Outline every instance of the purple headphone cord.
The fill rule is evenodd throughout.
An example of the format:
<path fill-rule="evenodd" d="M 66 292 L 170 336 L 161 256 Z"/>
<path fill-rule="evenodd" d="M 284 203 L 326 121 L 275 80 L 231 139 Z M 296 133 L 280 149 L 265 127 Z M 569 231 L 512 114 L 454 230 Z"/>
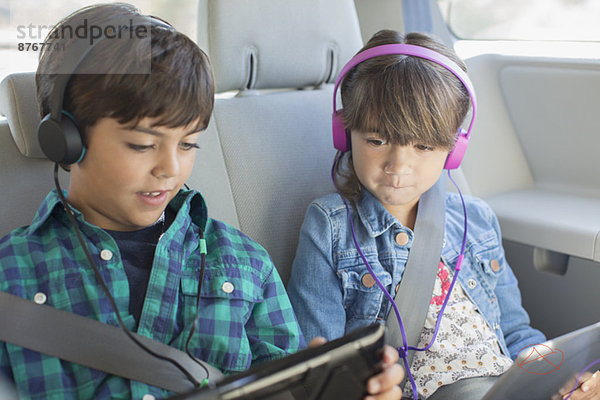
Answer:
<path fill-rule="evenodd" d="M 574 391 L 578 388 L 580 379 L 585 372 L 593 366 L 600 363 L 600 358 L 593 361 L 587 365 L 582 369 L 580 373 L 577 377 L 573 388 L 568 394 L 568 395 L 565 399 L 565 400 L 569 400 L 571 397 Z"/>
<path fill-rule="evenodd" d="M 345 205 L 349 220 L 354 243 L 365 265 L 378 286 L 382 291 L 392 306 L 398 320 L 404 345 L 398 349 L 399 355 L 402 359 L 410 381 L 412 386 L 413 393 L 413 397 L 418 396 L 414 379 L 407 360 L 407 352 L 411 350 L 418 351 L 426 351 L 433 345 L 438 333 L 442 317 L 460 271 L 464 257 L 464 252 L 466 244 L 467 230 L 467 225 L 468 221 L 466 207 L 463 196 L 457 184 L 451 176 L 450 170 L 446 170 L 450 179 L 455 186 L 461 199 L 464 215 L 464 223 L 463 238 L 460 252 L 455 267 L 455 273 L 443 304 L 438 315 L 433 336 L 428 345 L 424 349 L 406 345 L 407 340 L 405 331 L 399 310 L 393 298 L 382 283 L 377 277 L 361 249 L 356 237 L 354 226 L 348 202 L 339 190 L 335 182 L 335 165 L 341 161 L 341 153 L 338 153 L 334 161 L 331 172 L 332 180 Z"/>

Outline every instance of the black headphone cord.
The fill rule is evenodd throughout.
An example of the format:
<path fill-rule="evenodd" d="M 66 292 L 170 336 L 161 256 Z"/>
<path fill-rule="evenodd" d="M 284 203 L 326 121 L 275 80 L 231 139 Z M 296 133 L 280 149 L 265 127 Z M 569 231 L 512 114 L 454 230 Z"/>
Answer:
<path fill-rule="evenodd" d="M 55 162 L 54 173 L 54 181 L 60 199 L 71 223 L 76 233 L 78 239 L 84 251 L 90 265 L 94 271 L 95 276 L 108 299 L 116 315 L 120 327 L 127 336 L 137 345 L 143 350 L 155 357 L 169 362 L 179 369 L 195 386 L 203 385 L 195 379 L 184 367 L 175 360 L 161 355 L 148 348 L 133 335 L 125 326 L 118 311 L 116 303 L 105 283 L 86 245 L 70 206 L 67 202 L 60 186 L 58 175 L 58 170 L 59 164 Z M 194 328 L 193 326 L 187 341 L 189 343 Z M 199 361 L 188 352 L 195 362 Z M 196 312 L 195 324 L 199 316 Z M 204 269 L 202 265 L 201 275 L 203 275 Z M 208 372 L 202 364 L 202 366 L 206 371 L 208 377 Z M 199 287 L 203 283 L 200 280 Z"/>

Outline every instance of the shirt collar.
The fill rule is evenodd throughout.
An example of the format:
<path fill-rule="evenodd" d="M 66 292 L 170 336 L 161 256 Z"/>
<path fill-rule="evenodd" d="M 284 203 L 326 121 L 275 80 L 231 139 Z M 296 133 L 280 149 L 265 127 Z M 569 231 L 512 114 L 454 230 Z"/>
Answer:
<path fill-rule="evenodd" d="M 371 237 L 376 237 L 382 234 L 394 225 L 402 226 L 400 222 L 386 210 L 379 200 L 376 199 L 367 189 L 363 187 L 361 197 L 356 206 L 360 219 Z"/>
<path fill-rule="evenodd" d="M 180 225 L 190 215 L 193 223 L 197 225 L 200 229 L 204 230 L 208 219 L 207 207 L 204 198 L 198 191 L 192 190 L 180 190 L 178 194 L 171 201 L 168 206 L 177 213 L 174 223 Z"/>
<path fill-rule="evenodd" d="M 54 210 L 58 208 L 59 210 L 62 206 L 61 201 L 56 188 L 48 193 L 40 205 L 30 225 L 30 229 L 34 232 L 42 226 L 50 217 L 55 211 Z M 73 208 L 77 220 L 81 218 L 81 213 Z M 66 198 L 67 192 L 63 190 L 63 193 Z"/>

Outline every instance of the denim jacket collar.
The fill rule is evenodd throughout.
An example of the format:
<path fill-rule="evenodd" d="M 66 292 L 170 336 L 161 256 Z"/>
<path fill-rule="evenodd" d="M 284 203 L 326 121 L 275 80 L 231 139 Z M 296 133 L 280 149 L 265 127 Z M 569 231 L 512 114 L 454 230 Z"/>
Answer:
<path fill-rule="evenodd" d="M 382 234 L 395 225 L 402 225 L 399 221 L 387 211 L 380 201 L 375 198 L 364 186 L 362 189 L 362 195 L 356 206 L 360 220 L 371 237 L 376 237 Z"/>

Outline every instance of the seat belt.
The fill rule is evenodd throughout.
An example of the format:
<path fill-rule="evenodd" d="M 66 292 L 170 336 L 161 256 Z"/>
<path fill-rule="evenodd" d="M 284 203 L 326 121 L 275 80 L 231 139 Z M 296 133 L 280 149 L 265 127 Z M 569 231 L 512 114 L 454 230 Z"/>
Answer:
<path fill-rule="evenodd" d="M 178 393 L 184 393 L 196 387 L 183 372 L 170 362 L 156 357 L 145 351 L 132 341 L 120 328 L 46 305 L 40 305 L 26 299 L 4 292 L 0 292 L 0 340 L 58 358 L 129 379 L 142 382 Z M 213 366 L 203 362 L 204 369 L 193 360 L 186 353 L 158 341 L 133 333 L 132 334 L 141 342 L 155 353 L 176 361 L 199 383 L 210 377 L 211 384 L 223 378 L 223 374 Z"/>
<path fill-rule="evenodd" d="M 444 236 L 445 222 L 446 182 L 443 173 L 437 183 L 420 197 L 415 225 L 413 242 L 398 290 L 394 298 L 401 315 L 406 334 L 408 346 L 417 346 L 430 304 L 441 255 Z M 402 336 L 397 317 L 391 306 L 386 323 L 385 343 L 397 348 L 403 347 Z M 406 355 L 409 367 L 415 352 L 411 350 Z"/>

